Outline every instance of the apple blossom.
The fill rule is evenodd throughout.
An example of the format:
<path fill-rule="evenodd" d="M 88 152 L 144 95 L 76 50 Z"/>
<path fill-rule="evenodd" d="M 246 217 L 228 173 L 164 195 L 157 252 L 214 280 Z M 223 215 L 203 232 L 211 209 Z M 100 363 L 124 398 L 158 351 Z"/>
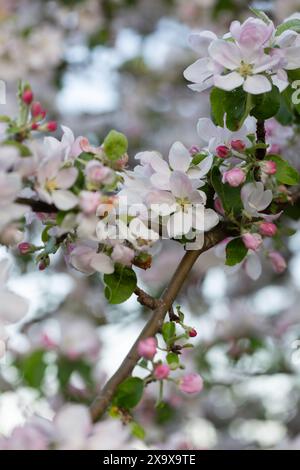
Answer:
<path fill-rule="evenodd" d="M 32 103 L 33 99 L 33 93 L 31 89 L 29 88 L 30 89 L 25 89 L 25 90 L 22 95 L 22 100 L 25 104 L 29 106 Z"/>
<path fill-rule="evenodd" d="M 70 258 L 70 264 L 77 270 L 90 275 L 96 272 L 99 272 L 109 274 L 114 271 L 114 266 L 113 262 L 107 254 L 103 253 L 97 253 L 97 246 L 91 244 L 79 244 L 71 251 Z"/>
<path fill-rule="evenodd" d="M 199 375 L 195 373 L 191 373 L 184 375 L 180 380 L 179 385 L 179 389 L 183 392 L 187 394 L 196 394 L 200 392 L 203 388 L 203 380 L 200 375 Z"/>
<path fill-rule="evenodd" d="M 262 217 L 261 211 L 266 209 L 270 204 L 273 198 L 272 191 L 269 189 L 265 190 L 262 182 L 257 182 L 253 183 L 248 183 L 244 185 L 241 191 L 241 196 L 245 211 L 250 217 Z"/>
<path fill-rule="evenodd" d="M 227 158 L 230 154 L 230 150 L 227 146 L 223 145 L 219 145 L 216 149 L 216 155 L 221 158 Z"/>
<path fill-rule="evenodd" d="M 160 364 L 156 366 L 154 370 L 154 377 L 158 380 L 162 380 L 166 379 L 169 375 L 170 373 L 170 369 L 168 365 L 164 364 Z"/>
<path fill-rule="evenodd" d="M 223 183 L 227 183 L 231 186 L 233 187 L 237 187 L 244 183 L 246 179 L 246 175 L 244 171 L 240 168 L 236 167 L 223 173 L 223 177 L 222 179 Z"/>
<path fill-rule="evenodd" d="M 271 160 L 267 160 L 265 161 L 260 163 L 260 167 L 261 171 L 267 175 L 275 175 L 277 168 L 276 163 Z"/>
<path fill-rule="evenodd" d="M 243 242 L 246 247 L 246 248 L 250 249 L 254 251 L 258 251 L 261 246 L 263 241 L 261 235 L 260 235 L 256 233 L 244 233 L 242 236 L 242 238 Z"/>
<path fill-rule="evenodd" d="M 262 236 L 273 237 L 277 232 L 277 228 L 275 224 L 274 223 L 265 221 L 259 224 L 259 230 Z"/>
<path fill-rule="evenodd" d="M 270 252 L 269 252 L 268 256 L 271 262 L 273 268 L 275 272 L 280 274 L 281 273 L 285 271 L 287 266 L 286 262 L 282 255 L 277 251 L 272 251 Z"/>
<path fill-rule="evenodd" d="M 140 341 L 138 345 L 138 352 L 139 356 L 143 357 L 146 359 L 153 359 L 157 351 L 157 342 L 155 338 L 154 337 L 150 337 Z"/>

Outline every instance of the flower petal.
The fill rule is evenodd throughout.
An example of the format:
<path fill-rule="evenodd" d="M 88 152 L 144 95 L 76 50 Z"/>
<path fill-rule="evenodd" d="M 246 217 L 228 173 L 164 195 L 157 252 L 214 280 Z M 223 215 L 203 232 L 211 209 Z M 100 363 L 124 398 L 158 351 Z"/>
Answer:
<path fill-rule="evenodd" d="M 110 257 L 103 253 L 96 253 L 92 258 L 90 265 L 92 268 L 99 272 L 106 274 L 110 274 L 114 272 L 114 264 Z"/>
<path fill-rule="evenodd" d="M 244 78 L 237 72 L 232 72 L 226 75 L 215 75 L 214 78 L 214 82 L 215 86 L 226 91 L 231 91 L 241 86 L 244 82 Z"/>
<path fill-rule="evenodd" d="M 76 195 L 70 191 L 61 189 L 63 190 L 57 190 L 53 191 L 52 196 L 53 201 L 55 205 L 58 209 L 66 211 L 71 209 L 75 207 L 78 203 L 78 199 Z"/>
<path fill-rule="evenodd" d="M 254 75 L 252 76 L 248 76 L 245 81 L 243 87 L 246 92 L 256 95 L 256 94 L 260 94 L 271 91 L 272 87 L 270 80 L 266 77 L 262 75 Z"/>
<path fill-rule="evenodd" d="M 193 188 L 190 180 L 186 174 L 176 171 L 175 171 L 171 174 L 170 181 L 170 188 L 173 195 L 178 198 L 189 198 L 193 191 Z"/>
<path fill-rule="evenodd" d="M 55 178 L 57 185 L 60 189 L 67 189 L 71 187 L 75 182 L 77 178 L 78 174 L 78 170 L 74 167 L 70 167 L 72 168 L 64 168 L 59 171 L 56 178 Z"/>
<path fill-rule="evenodd" d="M 186 148 L 181 142 L 177 141 L 171 147 L 169 154 L 169 162 L 172 169 L 175 170 L 180 171 L 184 173 L 187 171 L 191 162 L 191 157 L 189 152 Z"/>
<path fill-rule="evenodd" d="M 216 40 L 211 43 L 209 47 L 209 55 L 219 64 L 230 70 L 235 70 L 241 63 L 242 58 L 240 50 L 235 43 L 223 40 L 219 39 L 221 40 Z"/>

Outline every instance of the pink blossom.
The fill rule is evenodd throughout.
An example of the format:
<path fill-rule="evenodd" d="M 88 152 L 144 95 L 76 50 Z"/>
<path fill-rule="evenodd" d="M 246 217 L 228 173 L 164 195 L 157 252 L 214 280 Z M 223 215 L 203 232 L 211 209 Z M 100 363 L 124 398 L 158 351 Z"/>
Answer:
<path fill-rule="evenodd" d="M 189 331 L 189 336 L 191 337 L 195 337 L 197 336 L 197 332 L 195 328 L 191 328 Z"/>
<path fill-rule="evenodd" d="M 227 158 L 230 154 L 230 149 L 225 145 L 219 145 L 216 149 L 216 155 L 220 158 Z"/>
<path fill-rule="evenodd" d="M 274 25 L 271 21 L 267 23 L 262 20 L 258 18 L 254 18 L 250 17 L 245 21 L 242 24 L 238 21 L 234 21 L 231 23 L 230 30 L 232 37 L 238 42 L 239 46 L 247 51 L 254 49 L 259 49 L 263 46 L 265 46 L 267 42 L 271 37 L 275 30 Z"/>
<path fill-rule="evenodd" d="M 105 183 L 110 181 L 111 180 L 113 176 L 112 171 L 110 168 L 106 167 L 99 162 L 95 160 L 92 160 L 87 164 L 85 172 L 87 178 L 90 183 L 97 186 L 101 183 Z"/>
<path fill-rule="evenodd" d="M 284 272 L 287 266 L 286 262 L 282 255 L 278 252 L 277 251 L 273 251 L 269 253 L 268 257 L 269 257 L 273 268 L 276 273 L 280 273 Z"/>
<path fill-rule="evenodd" d="M 101 199 L 101 195 L 99 192 L 85 191 L 81 191 L 79 197 L 79 204 L 84 213 L 89 214 L 97 213 L 96 212 L 96 210 L 100 203 Z"/>
<path fill-rule="evenodd" d="M 154 375 L 157 380 L 161 380 L 165 379 L 169 376 L 170 370 L 169 366 L 165 364 L 160 364 L 156 366 L 154 370 Z"/>
<path fill-rule="evenodd" d="M 143 340 L 141 340 L 138 344 L 138 354 L 146 359 L 153 359 L 156 353 L 157 349 L 157 342 L 155 338 L 154 337 L 150 337 Z"/>
<path fill-rule="evenodd" d="M 260 247 L 263 241 L 261 235 L 260 235 L 256 233 L 244 233 L 242 236 L 242 238 L 243 242 L 246 247 L 247 248 L 253 250 L 253 251 L 257 251 Z"/>
<path fill-rule="evenodd" d="M 183 392 L 189 394 L 195 394 L 200 392 L 203 388 L 203 381 L 202 377 L 198 374 L 194 373 L 190 373 L 182 377 L 179 383 L 179 389 Z"/>
<path fill-rule="evenodd" d="M 31 243 L 25 242 L 23 242 L 18 245 L 18 249 L 20 253 L 20 254 L 25 255 L 31 253 L 34 248 L 34 247 Z"/>
<path fill-rule="evenodd" d="M 30 105 L 32 103 L 33 99 L 33 93 L 31 89 L 25 89 L 22 95 L 22 100 L 26 105 Z"/>
<path fill-rule="evenodd" d="M 231 142 L 231 146 L 233 150 L 240 152 L 244 150 L 246 146 L 246 144 L 241 140 L 232 140 Z"/>
<path fill-rule="evenodd" d="M 260 165 L 261 171 L 267 175 L 272 175 L 276 173 L 277 169 L 276 163 L 274 161 L 268 160 L 269 161 L 264 161 L 260 163 Z"/>
<path fill-rule="evenodd" d="M 130 248 L 120 244 L 118 244 L 114 246 L 113 251 L 111 255 L 111 257 L 114 261 L 122 264 L 126 266 L 130 266 L 132 263 L 133 259 L 135 255 L 134 251 Z"/>
<path fill-rule="evenodd" d="M 276 234 L 277 230 L 277 228 L 275 224 L 271 222 L 262 222 L 259 226 L 259 230 L 260 232 L 263 236 L 272 237 Z"/>
<path fill-rule="evenodd" d="M 223 215 L 225 214 L 223 206 L 221 199 L 217 197 L 216 199 L 215 197 L 214 204 L 214 208 L 219 214 Z"/>
<path fill-rule="evenodd" d="M 222 181 L 224 182 L 222 183 L 227 183 L 231 186 L 233 187 L 237 187 L 241 185 L 245 181 L 246 177 L 245 173 L 242 169 L 238 168 L 234 168 L 225 172 L 224 172 Z"/>

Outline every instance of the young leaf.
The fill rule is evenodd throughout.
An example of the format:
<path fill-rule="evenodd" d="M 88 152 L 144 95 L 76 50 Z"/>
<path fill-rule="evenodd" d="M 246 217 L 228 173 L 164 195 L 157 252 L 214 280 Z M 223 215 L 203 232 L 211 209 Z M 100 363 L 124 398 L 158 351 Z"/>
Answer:
<path fill-rule="evenodd" d="M 162 335 L 167 345 L 171 342 L 175 335 L 176 331 L 175 323 L 173 322 L 167 322 L 163 324 L 162 329 Z"/>
<path fill-rule="evenodd" d="M 254 106 L 251 111 L 250 114 L 256 118 L 260 120 L 265 120 L 270 118 L 276 115 L 280 108 L 281 100 L 279 89 L 275 86 L 273 86 L 271 91 L 269 92 L 258 95 L 254 95 L 252 98 Z"/>
<path fill-rule="evenodd" d="M 300 182 L 300 176 L 298 171 L 290 165 L 287 161 L 282 159 L 280 156 L 276 155 L 268 155 L 266 160 L 271 160 L 275 162 L 276 164 L 276 171 L 277 169 L 275 176 L 278 182 L 283 184 L 290 185 L 294 185 Z"/>
<path fill-rule="evenodd" d="M 107 156 L 110 160 L 117 160 L 123 156 L 126 152 L 128 147 L 128 143 L 127 139 L 125 135 L 114 130 L 111 130 L 104 140 L 103 145 L 104 150 Z"/>
<path fill-rule="evenodd" d="M 227 244 L 226 249 L 226 262 L 225 264 L 229 266 L 233 266 L 239 263 L 244 259 L 247 254 L 248 250 L 245 246 L 241 238 L 237 238 L 232 240 Z"/>
<path fill-rule="evenodd" d="M 144 440 L 145 436 L 145 431 L 143 427 L 138 423 L 136 422 L 132 422 L 131 425 L 131 432 L 133 436 L 139 439 Z"/>
<path fill-rule="evenodd" d="M 298 32 L 296 33 L 300 33 L 300 19 L 291 19 L 279 25 L 276 30 L 276 36 L 278 36 L 280 35 L 287 30 L 292 30 Z"/>
<path fill-rule="evenodd" d="M 229 92 L 216 88 L 213 89 L 210 95 L 211 109 L 212 117 L 216 125 L 224 127 L 224 117 L 226 113 L 226 125 L 230 130 L 235 131 L 239 129 L 247 116 L 247 93 L 241 87 Z"/>
<path fill-rule="evenodd" d="M 144 384 L 143 380 L 137 377 L 130 377 L 123 381 L 119 386 L 113 400 L 113 405 L 123 408 L 127 409 L 134 408 L 138 404 L 142 397 L 144 388 Z"/>
<path fill-rule="evenodd" d="M 136 287 L 137 283 L 136 273 L 131 268 L 120 265 L 116 265 L 114 273 L 110 274 L 105 274 L 103 278 L 106 285 L 105 290 L 105 296 L 111 304 L 118 304 L 123 302 L 127 300 L 132 294 Z"/>
<path fill-rule="evenodd" d="M 176 369 L 178 367 L 179 363 L 179 359 L 178 355 L 172 352 L 170 352 L 169 354 L 168 352 L 166 359 L 168 364 L 172 370 Z"/>

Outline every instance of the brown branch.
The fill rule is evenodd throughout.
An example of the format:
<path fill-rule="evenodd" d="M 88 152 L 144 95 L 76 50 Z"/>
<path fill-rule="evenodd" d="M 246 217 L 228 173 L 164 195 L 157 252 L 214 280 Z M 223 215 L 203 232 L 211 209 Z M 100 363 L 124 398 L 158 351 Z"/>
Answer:
<path fill-rule="evenodd" d="M 161 303 L 161 301 L 160 300 L 155 298 L 148 294 L 140 288 L 138 287 L 137 286 L 134 292 L 135 293 L 137 297 L 137 301 L 142 305 L 147 307 L 152 310 L 159 307 Z"/>
<path fill-rule="evenodd" d="M 266 142 L 265 120 L 258 120 L 257 123 L 256 131 L 257 143 L 260 144 L 265 144 Z M 264 160 L 264 159 L 266 155 L 266 149 L 264 148 L 257 148 L 256 151 L 256 156 L 257 160 Z"/>
<path fill-rule="evenodd" d="M 228 236 L 228 234 L 221 225 L 206 234 L 204 244 L 202 248 L 198 250 L 187 251 L 183 257 L 172 278 L 168 287 L 160 299 L 161 304 L 153 311 L 152 315 L 144 327 L 131 349 L 114 375 L 108 381 L 98 396 L 92 404 L 90 409 L 92 417 L 94 421 L 98 420 L 106 410 L 110 403 L 115 393 L 118 386 L 131 374 L 139 359 L 137 347 L 140 340 L 156 335 L 161 328 L 165 317 L 193 266 L 196 261 L 201 254 L 214 246 Z"/>
<path fill-rule="evenodd" d="M 55 213 L 59 211 L 55 205 L 51 205 L 44 202 L 26 198 L 21 198 L 21 197 L 16 199 L 16 203 L 25 205 L 30 206 L 33 211 L 36 212 L 51 213 Z"/>

